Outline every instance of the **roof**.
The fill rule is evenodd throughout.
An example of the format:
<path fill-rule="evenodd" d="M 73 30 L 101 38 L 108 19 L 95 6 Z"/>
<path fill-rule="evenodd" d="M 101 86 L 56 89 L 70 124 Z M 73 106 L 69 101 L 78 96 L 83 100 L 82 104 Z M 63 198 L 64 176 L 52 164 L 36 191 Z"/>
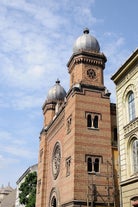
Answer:
<path fill-rule="evenodd" d="M 1 203 L 1 207 L 15 207 L 16 193 L 16 189 L 15 189 L 10 193 L 8 194 L 10 195 L 5 196 Z"/>
<path fill-rule="evenodd" d="M 37 171 L 37 168 L 38 164 L 37 164 L 30 166 L 20 177 L 17 181 L 16 184 L 18 185 L 23 179 L 26 175 L 33 171 Z"/>
<path fill-rule="evenodd" d="M 59 101 L 63 101 L 66 95 L 66 91 L 64 89 L 60 84 L 60 82 L 61 81 L 57 80 L 54 86 L 50 88 L 50 89 L 48 92 L 47 99 L 48 103 L 50 101 L 55 101 L 55 102 Z"/>
<path fill-rule="evenodd" d="M 111 78 L 111 80 L 113 80 L 116 85 L 120 79 L 123 78 L 123 77 L 127 70 L 131 68 L 131 66 L 136 65 L 134 64 L 138 63 L 138 47 L 133 53 L 125 62 L 117 71 Z"/>
<path fill-rule="evenodd" d="M 96 38 L 93 36 L 89 34 L 89 29 L 87 28 L 85 28 L 83 32 L 83 35 L 79 36 L 76 40 L 74 44 L 73 51 L 73 53 L 80 52 L 78 51 L 84 50 L 89 51 L 100 52 L 100 47 L 98 42 Z"/>

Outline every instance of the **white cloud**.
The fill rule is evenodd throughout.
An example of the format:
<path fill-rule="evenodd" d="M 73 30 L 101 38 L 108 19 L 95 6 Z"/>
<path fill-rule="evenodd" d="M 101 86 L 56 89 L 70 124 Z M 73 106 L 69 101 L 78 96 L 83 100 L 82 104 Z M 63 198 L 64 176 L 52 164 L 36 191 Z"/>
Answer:
<path fill-rule="evenodd" d="M 69 46 L 69 42 L 65 41 L 66 36 L 66 32 L 73 26 L 72 21 L 66 18 L 66 12 L 70 10 L 72 18 L 74 18 L 75 22 L 78 23 L 78 16 L 80 16 L 80 23 L 84 25 L 86 24 L 86 21 L 91 20 L 94 24 L 97 20 L 92 14 L 92 5 L 95 1 L 84 2 L 76 1 L 74 6 L 74 1 L 63 1 L 62 4 L 59 4 L 54 1 L 48 3 L 33 1 L 19 0 L 21 1 L 7 0 L 3 0 L 0 2 L 1 8 L 0 18 L 6 21 L 4 22 L 0 22 L 1 27 L 0 28 L 1 52 L 0 56 L 3 61 L 0 64 L 2 74 L 1 79 L 3 78 L 7 85 L 16 87 L 20 88 L 37 89 L 42 87 L 45 83 L 46 77 L 49 77 L 49 73 L 51 73 L 55 70 L 59 70 L 63 71 L 66 64 L 65 60 L 68 60 L 69 56 L 67 48 Z M 59 11 L 63 11 L 65 18 L 63 18 Z M 84 23 L 82 23 L 82 17 L 86 17 L 83 19 Z M 7 68 L 5 71 L 5 64 Z M 70 48 L 72 43 L 70 43 Z"/>

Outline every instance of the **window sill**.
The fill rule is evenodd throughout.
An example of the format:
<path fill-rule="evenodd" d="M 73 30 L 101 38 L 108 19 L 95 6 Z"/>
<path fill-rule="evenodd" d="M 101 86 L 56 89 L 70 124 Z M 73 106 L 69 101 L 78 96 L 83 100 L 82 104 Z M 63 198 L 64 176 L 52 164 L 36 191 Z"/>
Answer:
<path fill-rule="evenodd" d="M 89 127 L 86 128 L 90 130 L 95 130 L 99 131 L 99 128 Z"/>
<path fill-rule="evenodd" d="M 100 175 L 100 172 L 90 171 L 92 172 L 88 171 L 88 174 L 95 175 Z"/>

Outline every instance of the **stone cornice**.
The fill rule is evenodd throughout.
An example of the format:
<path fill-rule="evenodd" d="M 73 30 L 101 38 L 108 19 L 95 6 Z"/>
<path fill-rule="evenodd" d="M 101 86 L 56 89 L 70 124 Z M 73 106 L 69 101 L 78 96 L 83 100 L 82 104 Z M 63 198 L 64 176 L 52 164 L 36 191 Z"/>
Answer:
<path fill-rule="evenodd" d="M 107 60 L 104 54 L 102 53 L 98 53 L 83 51 L 78 52 L 80 53 L 76 53 L 72 55 L 67 65 L 68 68 L 69 66 L 69 70 L 70 72 L 74 64 L 81 64 L 81 63 L 94 65 L 102 67 L 104 70 L 105 64 L 105 63 Z"/>
<path fill-rule="evenodd" d="M 137 176 L 133 177 L 121 182 L 120 183 L 121 186 L 129 185 L 136 182 L 137 184 L 138 180 L 138 176 L 136 175 Z"/>
<path fill-rule="evenodd" d="M 111 78 L 111 80 L 113 80 L 116 85 L 120 80 L 121 79 L 125 76 L 123 75 L 126 74 L 128 70 L 138 62 L 138 47 L 135 51 L 126 61 L 118 70 Z"/>
<path fill-rule="evenodd" d="M 102 60 L 94 59 L 86 57 L 79 57 L 75 59 L 74 60 L 75 65 L 76 64 L 85 63 L 97 65 L 101 65 L 102 66 L 103 65 L 103 61 Z"/>

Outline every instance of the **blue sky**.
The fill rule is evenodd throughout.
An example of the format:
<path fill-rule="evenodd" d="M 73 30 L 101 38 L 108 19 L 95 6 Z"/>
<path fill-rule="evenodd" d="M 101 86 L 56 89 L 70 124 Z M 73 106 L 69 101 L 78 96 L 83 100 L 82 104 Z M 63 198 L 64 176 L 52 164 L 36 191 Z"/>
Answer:
<path fill-rule="evenodd" d="M 59 78 L 63 87 L 68 91 L 69 87 L 69 76 L 66 65 L 72 53 L 73 44 L 77 37 L 82 35 L 84 27 L 88 27 L 92 35 L 96 37 L 99 42 L 102 51 L 106 56 L 108 60 L 104 73 L 104 83 L 111 93 L 111 101 L 115 103 L 115 88 L 110 78 L 138 46 L 138 34 L 137 29 L 138 11 L 137 13 L 138 4 L 137 0 L 130 1 L 122 0 L 62 0 L 57 1 L 53 0 L 0 0 L 0 187 L 3 183 L 4 187 L 10 182 L 11 186 L 15 187 L 18 179 L 27 168 L 32 165 L 37 163 L 39 144 L 39 135 L 43 125 L 42 106 L 46 98 L 49 88 L 54 85 L 57 78 Z"/>

